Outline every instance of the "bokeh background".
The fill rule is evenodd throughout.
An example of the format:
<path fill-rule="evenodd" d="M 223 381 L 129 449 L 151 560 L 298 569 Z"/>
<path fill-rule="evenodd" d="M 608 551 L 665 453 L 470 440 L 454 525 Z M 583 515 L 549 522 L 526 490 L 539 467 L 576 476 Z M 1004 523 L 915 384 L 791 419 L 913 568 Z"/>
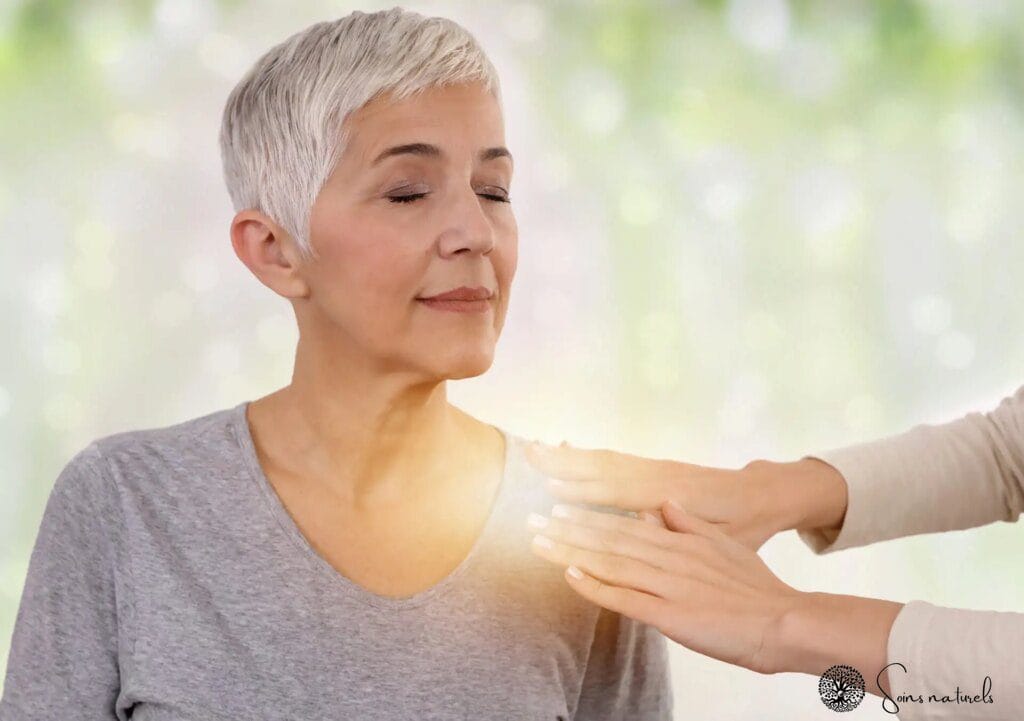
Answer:
<path fill-rule="evenodd" d="M 511 194 L 520 229 L 520 262 L 507 323 L 492 370 L 479 378 L 450 384 L 450 397 L 469 412 L 524 436 L 732 467 L 756 457 L 782 460 L 992 408 L 1024 381 L 1024 289 L 1024 5 L 1010 0 L 479 2 L 406 3 L 409 9 L 453 18 L 477 36 L 502 74 L 508 141 L 517 166 Z M 313 22 L 394 4 L 313 0 L 1 0 L 0 13 L 0 358 L 0 668 L 6 654 L 35 533 L 53 480 L 73 453 L 101 434 L 173 423 L 264 394 L 289 382 L 296 335 L 290 305 L 257 282 L 233 254 L 227 233 L 232 215 L 215 138 L 230 87 L 263 51 Z M 784 580 L 800 588 L 983 609 L 1020 610 L 1022 527 L 999 523 L 975 531 L 916 537 L 818 557 L 790 533 L 768 542 L 762 555 Z M 793 712 L 804 718 L 833 718 L 817 699 L 817 678 L 800 675 L 760 676 L 672 648 L 677 718 L 742 719 Z M 857 712 L 861 718 L 890 718 L 870 696 Z"/>

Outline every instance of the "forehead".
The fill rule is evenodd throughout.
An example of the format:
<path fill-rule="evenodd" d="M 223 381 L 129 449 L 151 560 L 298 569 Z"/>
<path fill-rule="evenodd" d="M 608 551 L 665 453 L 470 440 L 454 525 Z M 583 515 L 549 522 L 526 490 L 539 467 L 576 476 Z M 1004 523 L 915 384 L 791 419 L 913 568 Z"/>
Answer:
<path fill-rule="evenodd" d="M 415 143 L 433 144 L 445 150 L 463 147 L 475 154 L 479 149 L 504 145 L 504 125 L 499 103 L 480 83 L 427 88 L 415 95 L 396 101 L 387 94 L 377 97 L 352 114 L 345 123 L 351 134 L 351 147 L 364 165 L 369 165 L 385 150 L 394 146 Z"/>

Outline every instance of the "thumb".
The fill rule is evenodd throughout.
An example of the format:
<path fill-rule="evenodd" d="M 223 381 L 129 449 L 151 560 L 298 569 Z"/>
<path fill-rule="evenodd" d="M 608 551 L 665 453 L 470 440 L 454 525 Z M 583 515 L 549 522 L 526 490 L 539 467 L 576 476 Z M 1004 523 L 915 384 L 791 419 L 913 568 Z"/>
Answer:
<path fill-rule="evenodd" d="M 687 512 L 676 500 L 669 500 L 662 505 L 661 511 L 667 528 L 674 531 L 699 535 L 707 537 L 719 537 L 725 534 L 717 526 Z"/>

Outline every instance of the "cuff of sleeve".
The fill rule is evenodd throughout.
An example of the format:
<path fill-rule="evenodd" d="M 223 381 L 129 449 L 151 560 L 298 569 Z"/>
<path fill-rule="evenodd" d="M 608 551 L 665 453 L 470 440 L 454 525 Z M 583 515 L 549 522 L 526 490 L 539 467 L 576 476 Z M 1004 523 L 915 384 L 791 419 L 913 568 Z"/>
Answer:
<path fill-rule="evenodd" d="M 892 664 L 888 670 L 891 694 L 896 701 L 899 721 L 934 721 L 938 720 L 975 721 L 1024 718 L 1024 662 L 1018 650 L 1024 646 L 1024 613 L 967 610 L 936 606 L 922 601 L 910 601 L 894 621 L 887 644 L 888 664 Z M 892 700 L 885 702 L 887 711 L 893 712 L 895 708 Z M 899 702 L 900 695 L 913 697 Z"/>
<path fill-rule="evenodd" d="M 848 495 L 846 510 L 842 525 L 839 529 L 801 529 L 797 531 L 799 537 L 813 552 L 819 555 L 853 547 L 865 545 L 881 538 L 886 532 L 886 518 L 881 511 L 890 501 L 885 496 L 892 493 L 892 487 L 886 488 L 887 476 L 872 467 L 869 460 L 872 456 L 863 448 L 864 444 L 832 450 L 802 457 L 824 461 L 838 470 L 846 482 Z"/>
<path fill-rule="evenodd" d="M 887 677 L 889 694 L 882 699 L 883 710 L 896 715 L 899 721 L 917 721 L 934 717 L 925 705 L 906 701 L 897 701 L 901 696 L 921 694 L 920 685 L 913 680 L 916 668 L 917 682 L 921 680 L 922 665 L 921 644 L 937 607 L 922 601 L 910 601 L 904 605 L 894 620 L 887 642 L 887 666 L 885 670 Z"/>

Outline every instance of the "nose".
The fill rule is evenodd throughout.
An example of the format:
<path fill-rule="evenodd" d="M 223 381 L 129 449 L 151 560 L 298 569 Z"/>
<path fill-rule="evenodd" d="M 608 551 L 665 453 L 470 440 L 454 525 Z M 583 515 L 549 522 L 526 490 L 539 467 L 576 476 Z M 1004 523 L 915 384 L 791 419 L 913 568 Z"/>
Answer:
<path fill-rule="evenodd" d="M 446 256 L 465 251 L 488 254 L 495 245 L 495 228 L 482 205 L 482 203 L 495 202 L 482 198 L 469 186 L 464 190 L 454 194 L 449 205 L 450 210 L 445 229 L 441 235 L 439 243 L 441 253 Z"/>

